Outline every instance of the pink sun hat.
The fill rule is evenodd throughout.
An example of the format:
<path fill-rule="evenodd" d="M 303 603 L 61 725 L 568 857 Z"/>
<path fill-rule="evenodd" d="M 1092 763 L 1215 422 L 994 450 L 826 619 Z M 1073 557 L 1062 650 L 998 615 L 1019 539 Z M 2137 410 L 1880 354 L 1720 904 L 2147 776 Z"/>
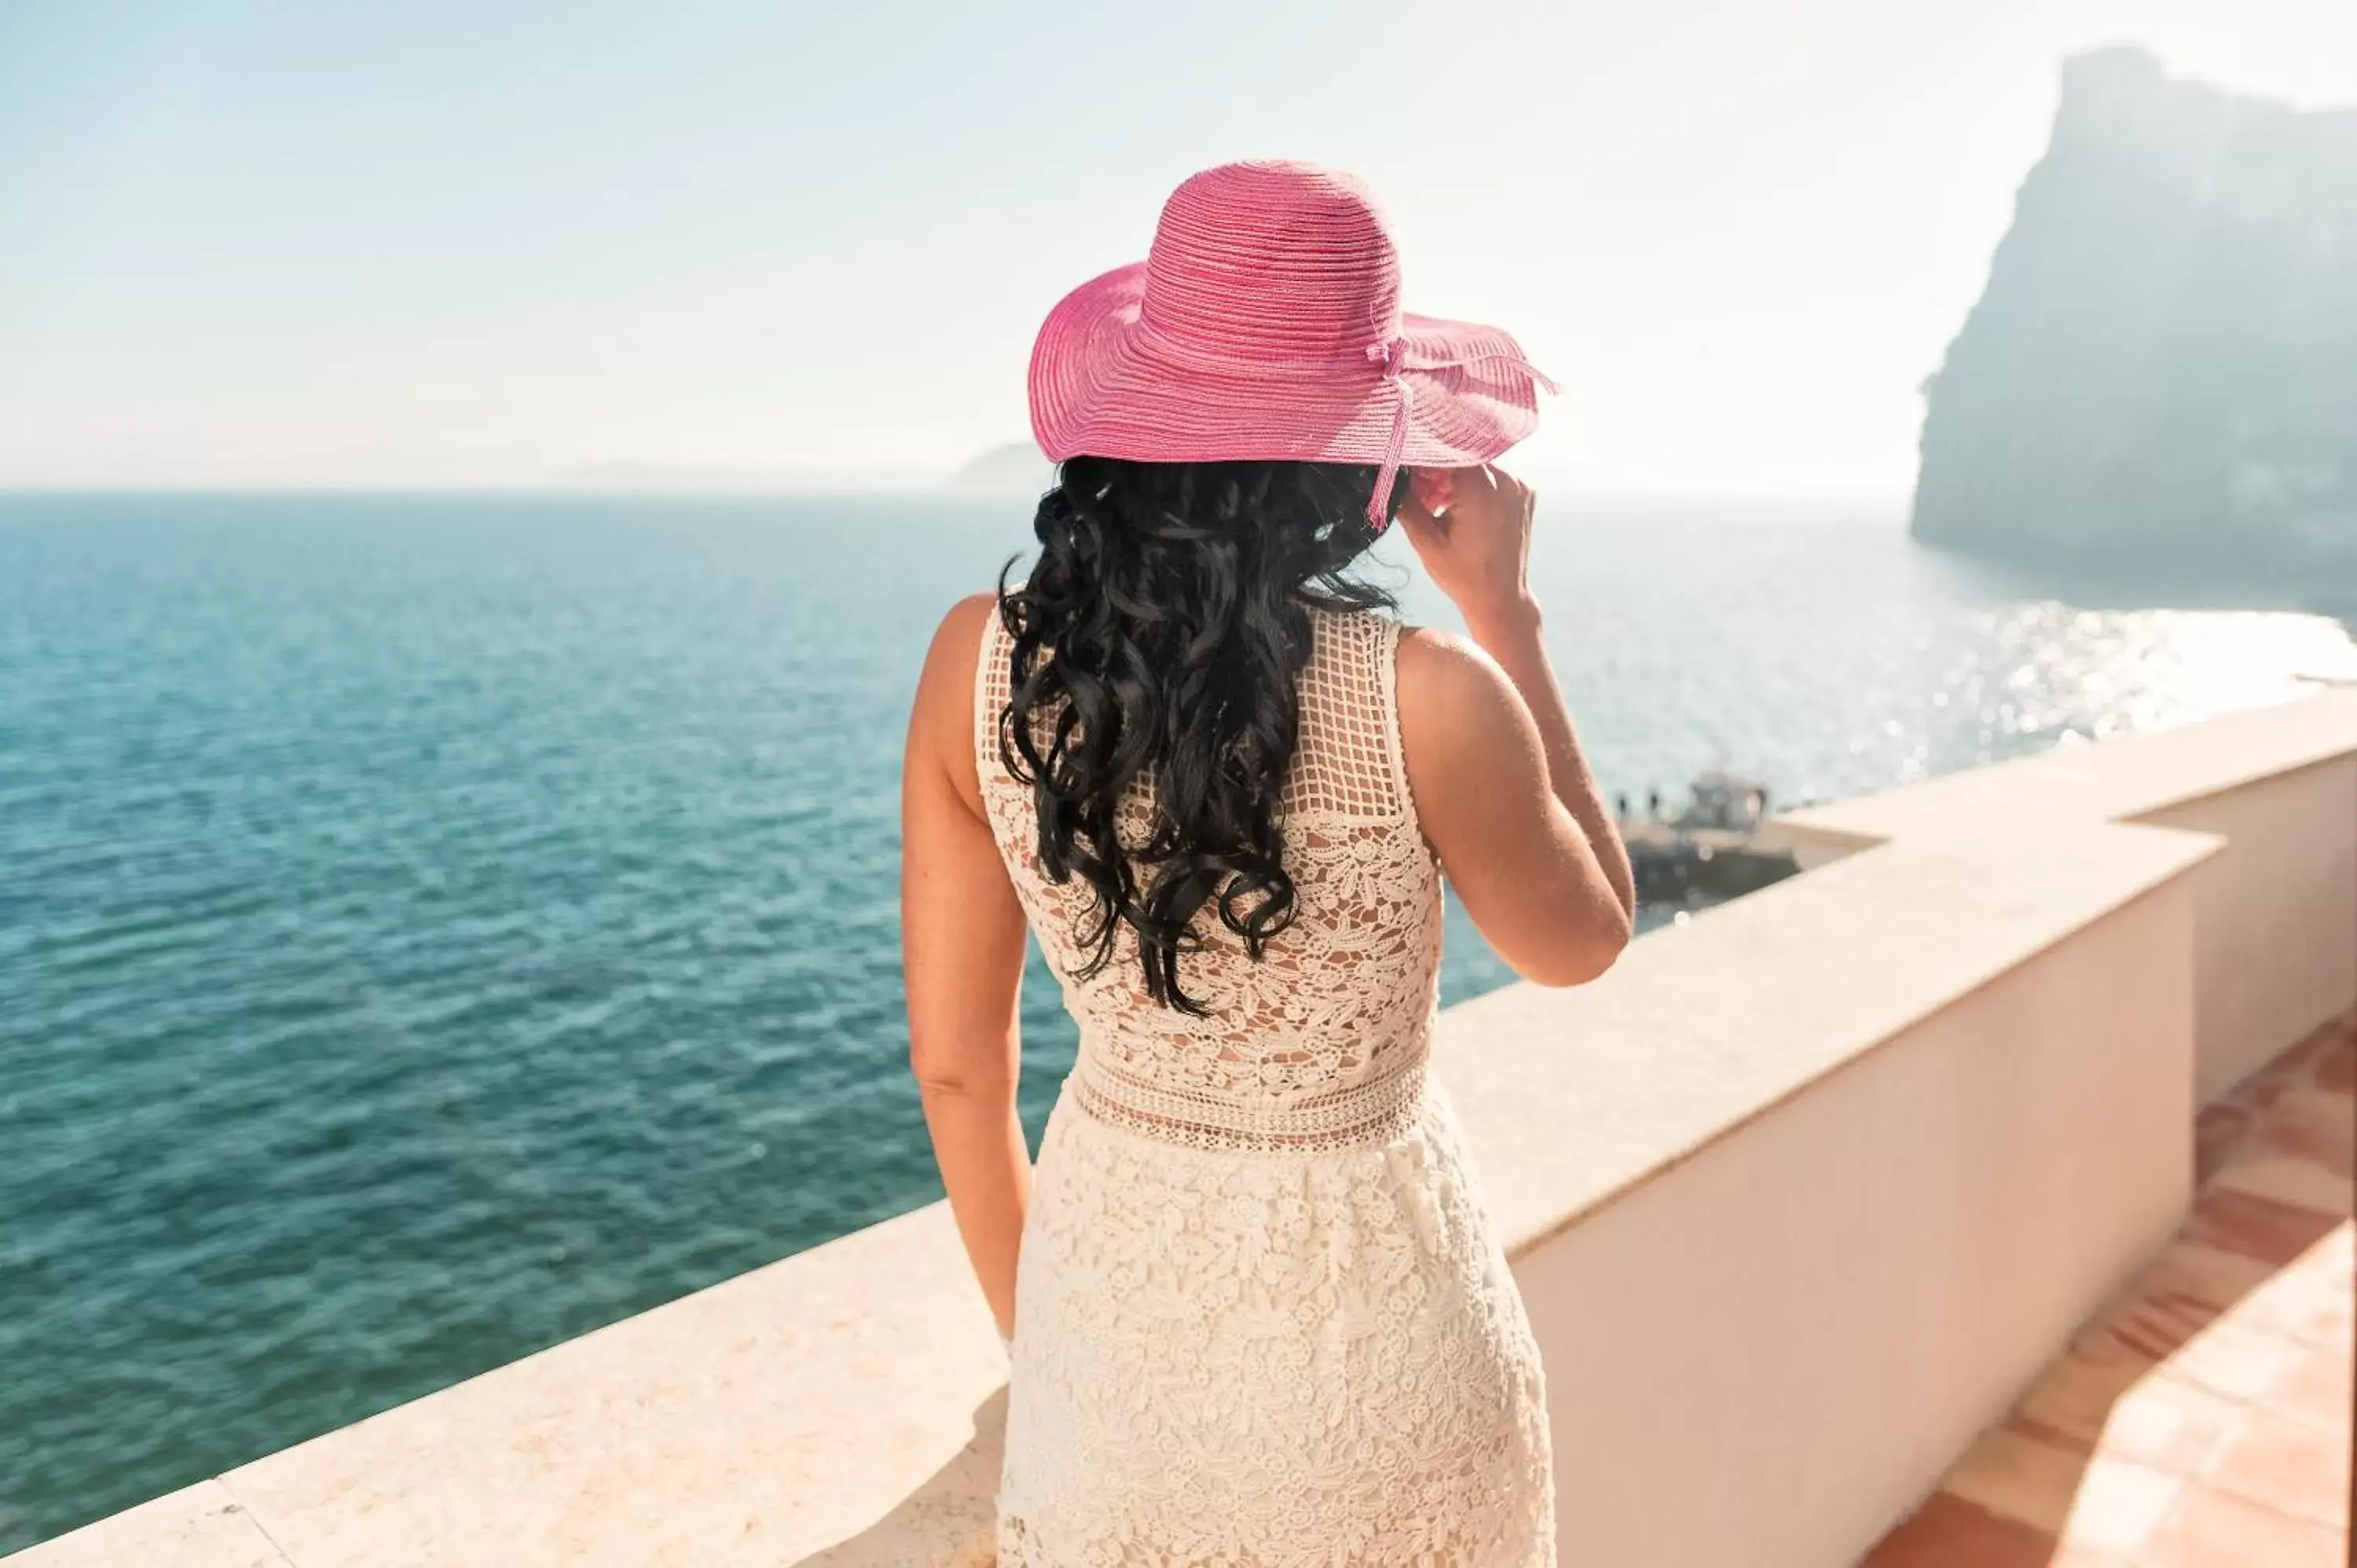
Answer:
<path fill-rule="evenodd" d="M 1107 273 L 1073 290 L 1051 310 L 1036 340 L 1028 381 L 1034 436 L 1051 460 L 1090 456 L 1146 461 L 1294 460 L 1380 464 L 1368 517 L 1381 529 L 1394 474 L 1403 466 L 1466 467 L 1494 459 L 1536 427 L 1536 389 L 1556 390 L 1501 329 L 1402 312 L 1399 261 L 1382 210 L 1366 187 L 1351 176 L 1291 161 L 1222 165 L 1189 177 L 1165 203 L 1147 259 Z"/>

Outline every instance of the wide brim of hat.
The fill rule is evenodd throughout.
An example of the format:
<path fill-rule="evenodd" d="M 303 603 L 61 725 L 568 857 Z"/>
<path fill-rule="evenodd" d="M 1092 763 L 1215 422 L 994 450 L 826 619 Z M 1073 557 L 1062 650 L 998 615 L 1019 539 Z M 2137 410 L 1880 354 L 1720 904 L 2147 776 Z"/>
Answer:
<path fill-rule="evenodd" d="M 1140 326 L 1146 265 L 1140 262 L 1107 273 L 1074 289 L 1050 313 L 1036 340 L 1028 376 L 1034 437 L 1054 461 L 1085 455 L 1145 461 L 1288 460 L 1380 464 L 1389 450 L 1398 399 L 1375 364 L 1344 345 L 1329 361 L 1268 363 L 1179 350 Z M 1410 386 L 1410 413 L 1402 460 L 1406 466 L 1463 467 L 1492 460 L 1532 433 L 1537 423 L 1537 390 L 1518 344 L 1503 330 L 1473 323 L 1406 314 L 1403 328 L 1407 365 L 1402 375 Z"/>

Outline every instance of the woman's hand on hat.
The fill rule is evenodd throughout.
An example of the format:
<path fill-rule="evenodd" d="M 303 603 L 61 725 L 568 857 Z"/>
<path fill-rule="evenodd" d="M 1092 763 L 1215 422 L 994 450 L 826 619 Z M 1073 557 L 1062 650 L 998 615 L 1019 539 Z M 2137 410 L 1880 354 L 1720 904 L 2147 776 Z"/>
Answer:
<path fill-rule="evenodd" d="M 1534 490 L 1493 464 L 1453 469 L 1415 469 L 1399 509 L 1398 518 L 1433 583 L 1457 605 L 1478 641 L 1488 628 L 1501 628 L 1535 616 L 1536 602 L 1528 586 L 1526 566 L 1535 498 Z"/>

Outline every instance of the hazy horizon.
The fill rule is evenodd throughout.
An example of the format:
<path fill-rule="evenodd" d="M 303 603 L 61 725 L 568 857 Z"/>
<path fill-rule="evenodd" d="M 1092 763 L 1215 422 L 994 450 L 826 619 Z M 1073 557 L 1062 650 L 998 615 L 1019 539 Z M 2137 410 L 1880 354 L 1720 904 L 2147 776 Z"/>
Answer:
<path fill-rule="evenodd" d="M 546 478 L 434 481 L 366 478 L 338 482 L 296 479 L 285 481 L 32 482 L 0 480 L 0 499 L 113 496 L 380 496 L 454 497 L 508 495 L 522 497 L 698 499 L 899 497 L 929 496 L 981 500 L 1018 499 L 1025 493 L 1011 487 L 961 488 L 949 483 L 950 472 L 933 471 L 868 475 L 816 469 L 771 477 L 724 475 L 652 478 L 643 481 L 561 475 Z M 1814 507 L 1885 513 L 1893 527 L 1904 526 L 1909 493 L 1904 486 L 1878 490 L 1737 491 L 1613 485 L 1520 467 L 1511 453 L 1500 461 L 1545 498 L 1577 501 L 1680 504 L 1783 511 Z"/>
<path fill-rule="evenodd" d="M 1885 500 L 1910 489 L 1926 376 L 1977 296 L 2021 177 L 2044 147 L 2063 54 L 2133 40 L 2178 73 L 2300 103 L 2357 102 L 2357 10 L 2341 0 L 2265 0 L 2233 11 L 2191 0 L 1711 3 L 1674 12 L 1485 3 L 1450 14 L 1467 69 L 1453 87 L 1422 13 L 1402 5 L 1197 6 L 1182 33 L 1071 5 L 984 17 L 955 10 L 784 13 L 737 0 L 671 7 L 424 5 L 386 13 L 233 0 L 190 9 L 105 0 L 72 9 L 0 8 L 0 230 L 12 252 L 0 299 L 0 489 L 615 490 L 614 475 L 668 476 L 651 493 L 928 489 L 1026 431 L 1023 379 L 1032 330 L 1067 288 L 1144 252 L 1162 198 L 1189 171 L 1240 156 L 1306 156 L 1364 175 L 1394 215 L 1412 309 L 1505 325 L 1566 389 L 1510 463 L 1555 489 L 1581 494 Z"/>

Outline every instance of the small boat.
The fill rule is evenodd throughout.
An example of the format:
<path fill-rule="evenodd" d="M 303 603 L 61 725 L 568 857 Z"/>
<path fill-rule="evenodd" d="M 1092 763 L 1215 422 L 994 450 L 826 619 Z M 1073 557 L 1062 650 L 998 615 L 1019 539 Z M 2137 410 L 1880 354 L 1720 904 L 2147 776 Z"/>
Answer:
<path fill-rule="evenodd" d="M 1650 903 L 1714 902 L 1749 892 L 1793 874 L 1799 868 L 1788 851 L 1765 849 L 1752 841 L 1769 815 L 1770 789 L 1763 783 L 1717 769 L 1700 773 L 1689 786 L 1688 800 L 1672 815 L 1664 812 L 1658 790 L 1651 794 L 1644 814 L 1634 813 L 1625 795 L 1619 799 L 1620 830 L 1631 856 L 1640 898 Z"/>
<path fill-rule="evenodd" d="M 1690 787 L 1690 802 L 1673 825 L 1683 830 L 1740 832 L 1749 837 L 1767 817 L 1769 791 L 1766 785 L 1715 769 L 1700 774 Z"/>

